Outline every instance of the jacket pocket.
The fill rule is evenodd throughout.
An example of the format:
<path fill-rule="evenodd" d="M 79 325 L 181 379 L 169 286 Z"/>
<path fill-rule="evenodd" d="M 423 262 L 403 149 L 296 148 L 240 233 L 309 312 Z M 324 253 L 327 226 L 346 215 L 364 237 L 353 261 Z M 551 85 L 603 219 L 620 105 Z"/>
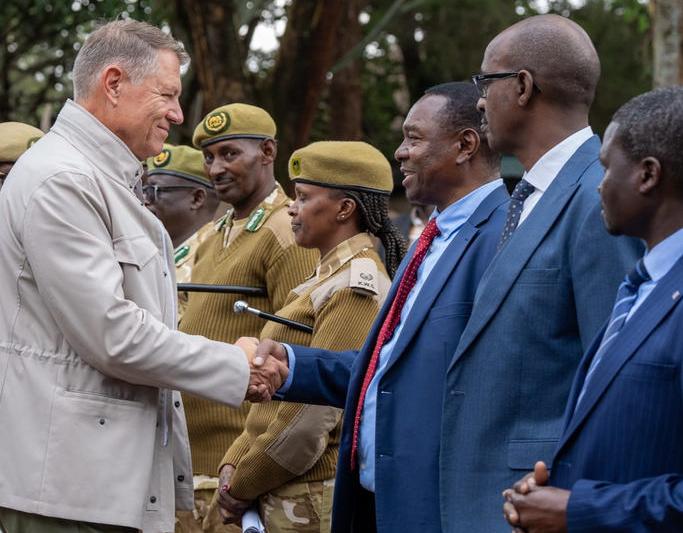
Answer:
<path fill-rule="evenodd" d="M 508 467 L 514 470 L 519 470 L 532 471 L 534 466 L 537 461 L 544 461 L 546 465 L 550 465 L 558 443 L 558 439 L 545 439 L 521 440 L 510 440 L 508 444 Z"/>
<path fill-rule="evenodd" d="M 464 302 L 457 302 L 432 308 L 429 315 L 430 320 L 434 320 L 442 318 L 461 316 L 469 316 L 471 313 L 473 302 L 462 301 Z"/>
<path fill-rule="evenodd" d="M 643 362 L 631 361 L 622 368 L 620 375 L 626 378 L 644 381 L 669 381 L 675 378 L 679 368 L 673 364 Z"/>
<path fill-rule="evenodd" d="M 125 236 L 116 238 L 113 242 L 114 254 L 118 262 L 136 266 L 140 270 L 146 266 L 159 252 L 159 251 L 152 241 L 145 235 L 139 235 L 132 237 Z"/>
<path fill-rule="evenodd" d="M 146 499 L 153 464 L 156 411 L 155 406 L 136 401 L 108 398 L 95 394 L 57 389 L 54 396 L 44 470 L 42 491 L 44 501 L 49 504 L 77 504 L 84 509 L 107 509 L 110 513 L 126 516 L 140 512 Z"/>
<path fill-rule="evenodd" d="M 524 268 L 516 281 L 521 284 L 545 285 L 558 283 L 560 278 L 561 268 Z"/>

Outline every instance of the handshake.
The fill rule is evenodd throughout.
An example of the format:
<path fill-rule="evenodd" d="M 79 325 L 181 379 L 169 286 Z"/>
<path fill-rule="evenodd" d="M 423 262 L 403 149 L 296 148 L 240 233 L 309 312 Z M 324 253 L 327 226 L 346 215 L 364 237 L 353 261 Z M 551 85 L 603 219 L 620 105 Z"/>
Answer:
<path fill-rule="evenodd" d="M 253 337 L 241 337 L 234 343 L 245 352 L 250 366 L 250 379 L 245 400 L 256 403 L 270 401 L 275 393 L 287 379 L 289 372 L 287 352 L 282 344 L 269 339 L 259 340 Z"/>

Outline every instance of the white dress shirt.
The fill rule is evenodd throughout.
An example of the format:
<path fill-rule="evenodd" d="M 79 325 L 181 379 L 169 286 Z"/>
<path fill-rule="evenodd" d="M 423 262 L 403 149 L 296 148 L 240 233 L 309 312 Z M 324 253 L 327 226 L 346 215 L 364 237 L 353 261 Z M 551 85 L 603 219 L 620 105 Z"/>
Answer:
<path fill-rule="evenodd" d="M 535 187 L 535 191 L 530 194 L 524 202 L 522 212 L 520 216 L 519 225 L 525 220 L 563 167 L 583 143 L 587 141 L 593 134 L 591 127 L 587 126 L 571 135 L 556 145 L 542 156 L 533 166 L 533 167 L 521 177 Z"/>

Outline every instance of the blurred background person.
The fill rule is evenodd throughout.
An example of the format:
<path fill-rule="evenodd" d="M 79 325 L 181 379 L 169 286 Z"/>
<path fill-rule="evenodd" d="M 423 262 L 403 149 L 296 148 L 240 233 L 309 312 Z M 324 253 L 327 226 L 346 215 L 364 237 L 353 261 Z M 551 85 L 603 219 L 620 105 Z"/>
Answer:
<path fill-rule="evenodd" d="M 9 172 L 17 160 L 30 146 L 44 135 L 41 130 L 30 125 L 19 122 L 2 122 L 0 125 L 0 190 Z"/>
<path fill-rule="evenodd" d="M 213 221 L 219 202 L 212 183 L 206 175 L 201 151 L 187 146 L 164 145 L 164 149 L 156 156 L 147 160 L 146 182 L 142 189 L 145 206 L 161 221 L 168 232 L 173 244 L 177 283 L 187 283 L 191 281 L 192 269 L 197 249 L 210 233 L 213 227 Z M 180 322 L 188 301 L 188 292 L 178 292 L 178 322 Z"/>

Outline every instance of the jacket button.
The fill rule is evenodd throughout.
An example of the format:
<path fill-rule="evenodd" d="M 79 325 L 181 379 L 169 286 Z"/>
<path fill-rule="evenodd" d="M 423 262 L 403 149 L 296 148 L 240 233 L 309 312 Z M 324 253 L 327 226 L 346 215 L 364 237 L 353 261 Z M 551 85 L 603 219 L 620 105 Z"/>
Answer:
<path fill-rule="evenodd" d="M 104 418 L 100 418 L 99 420 L 99 424 L 102 425 L 104 425 L 106 421 L 105 420 Z"/>
<path fill-rule="evenodd" d="M 174 403 L 175 407 L 178 408 L 180 407 L 180 401 L 176 400 Z"/>
<path fill-rule="evenodd" d="M 184 475 L 178 475 L 177 477 L 177 481 L 179 482 L 183 482 L 185 478 Z"/>
<path fill-rule="evenodd" d="M 150 498 L 150 502 L 152 503 L 156 503 L 157 499 L 155 496 L 151 496 Z"/>

